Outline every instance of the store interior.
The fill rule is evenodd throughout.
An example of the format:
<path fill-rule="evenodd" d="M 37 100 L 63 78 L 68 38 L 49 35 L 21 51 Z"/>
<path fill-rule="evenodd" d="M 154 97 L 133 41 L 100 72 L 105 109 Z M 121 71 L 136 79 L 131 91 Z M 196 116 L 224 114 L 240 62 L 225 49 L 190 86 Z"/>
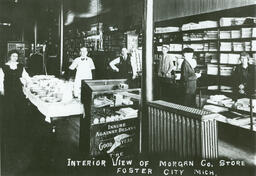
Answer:
<path fill-rule="evenodd" d="M 3 71 L 9 59 L 9 52 L 15 50 L 18 54 L 18 62 L 22 64 L 29 76 L 21 78 L 22 95 L 25 99 L 15 104 L 22 104 L 12 120 L 8 120 L 9 115 L 5 109 L 7 92 L 0 95 L 1 138 L 1 173 L 6 176 L 53 175 L 99 175 L 103 172 L 111 175 L 113 168 L 102 168 L 67 167 L 67 159 L 82 160 L 86 158 L 109 159 L 120 155 L 126 158 L 149 160 L 165 159 L 170 160 L 199 159 L 204 158 L 215 161 L 221 160 L 240 160 L 246 162 L 246 167 L 230 167 L 215 169 L 221 175 L 248 173 L 247 176 L 255 174 L 256 156 L 256 81 L 255 77 L 256 63 L 256 2 L 252 0 L 237 1 L 233 0 L 91 0 L 0 0 L 0 65 Z M 185 48 L 192 49 L 196 66 L 192 68 L 194 74 L 201 74 L 196 79 L 196 87 L 193 105 L 184 104 L 184 76 L 183 67 Z M 86 58 L 92 59 L 93 65 L 89 77 L 78 80 L 80 88 L 77 95 L 76 87 L 78 76 L 78 67 L 71 69 L 77 58 L 83 58 L 82 47 L 86 48 Z M 123 47 L 131 60 L 129 75 L 116 71 L 113 64 L 117 58 L 123 58 Z M 240 78 L 236 71 L 242 63 L 241 58 L 245 55 L 248 59 L 249 71 L 243 89 L 236 85 Z M 160 72 L 164 65 L 164 48 L 168 49 L 167 54 L 174 66 L 168 73 Z"/>

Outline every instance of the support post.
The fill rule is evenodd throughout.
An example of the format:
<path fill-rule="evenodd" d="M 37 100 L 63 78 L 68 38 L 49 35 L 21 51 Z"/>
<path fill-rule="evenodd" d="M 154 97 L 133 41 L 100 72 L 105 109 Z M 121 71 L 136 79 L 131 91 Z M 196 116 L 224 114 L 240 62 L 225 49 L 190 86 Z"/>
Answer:
<path fill-rule="evenodd" d="M 38 34 L 37 30 L 38 32 L 37 21 L 35 21 L 34 26 L 34 46 L 33 51 L 35 52 L 37 44 L 37 39 Z"/>
<path fill-rule="evenodd" d="M 146 153 L 148 150 L 148 136 L 149 132 L 148 128 L 149 124 L 148 123 L 147 102 L 153 100 L 153 0 L 144 0 L 144 8 L 143 27 L 142 25 L 143 31 L 143 51 L 142 58 L 143 56 L 142 65 L 143 69 L 142 78 L 142 112 L 140 134 L 141 134 L 140 141 L 140 151 L 142 151 Z"/>
<path fill-rule="evenodd" d="M 60 71 L 60 75 L 62 75 L 63 63 L 63 33 L 64 27 L 63 12 L 63 0 L 61 0 L 60 9 L 60 21 L 59 26 L 60 24 L 59 28 L 60 32 L 59 30 L 60 34 L 59 32 L 60 36 L 59 34 L 60 38 L 60 45 L 59 43 L 60 49 L 60 55 L 59 53 L 60 59 L 60 69 L 59 67 Z"/>

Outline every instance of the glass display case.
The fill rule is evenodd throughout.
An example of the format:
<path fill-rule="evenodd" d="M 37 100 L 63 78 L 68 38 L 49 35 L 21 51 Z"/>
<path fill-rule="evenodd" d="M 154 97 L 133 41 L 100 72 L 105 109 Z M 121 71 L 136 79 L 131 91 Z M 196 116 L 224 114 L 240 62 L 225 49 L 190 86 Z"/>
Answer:
<path fill-rule="evenodd" d="M 122 156 L 126 157 L 138 153 L 139 149 L 139 122 L 140 102 L 140 97 L 141 89 L 129 89 L 125 79 L 119 79 L 117 80 L 86 80 L 82 81 L 81 100 L 84 106 L 85 114 L 83 118 L 81 118 L 80 125 L 80 150 L 85 154 L 93 156 L 109 155 Z"/>

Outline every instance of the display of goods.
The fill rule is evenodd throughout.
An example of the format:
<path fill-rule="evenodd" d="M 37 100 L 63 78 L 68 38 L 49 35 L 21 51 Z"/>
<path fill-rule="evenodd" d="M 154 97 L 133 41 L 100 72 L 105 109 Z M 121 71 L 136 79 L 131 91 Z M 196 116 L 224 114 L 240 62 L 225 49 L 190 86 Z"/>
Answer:
<path fill-rule="evenodd" d="M 73 83 L 71 82 L 66 82 L 57 78 L 53 76 L 43 75 L 37 75 L 33 77 L 27 82 L 26 87 L 32 94 L 39 98 L 43 101 L 48 103 L 65 102 L 72 100 L 73 96 L 72 93 L 73 87 Z"/>

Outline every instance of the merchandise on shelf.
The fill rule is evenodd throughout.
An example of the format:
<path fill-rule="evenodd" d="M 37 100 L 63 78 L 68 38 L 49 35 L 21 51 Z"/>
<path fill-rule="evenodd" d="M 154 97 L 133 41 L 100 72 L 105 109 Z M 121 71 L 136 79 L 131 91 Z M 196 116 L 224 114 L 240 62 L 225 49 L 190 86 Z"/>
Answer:
<path fill-rule="evenodd" d="M 207 89 L 210 90 L 218 90 L 218 85 L 210 85 L 212 86 L 207 86 Z"/>
<path fill-rule="evenodd" d="M 243 51 L 247 52 L 252 58 L 248 59 L 250 64 L 256 64 L 256 53 L 253 52 L 256 51 L 256 41 L 254 37 L 256 37 L 256 26 L 255 28 L 256 21 L 255 17 L 226 17 L 219 19 L 220 26 L 218 27 L 217 21 L 204 21 L 197 23 L 191 23 L 183 24 L 181 28 L 182 32 L 176 32 L 172 34 L 158 34 L 154 36 L 159 40 L 154 41 L 156 47 L 155 51 L 161 51 L 163 43 L 165 45 L 169 45 L 170 51 L 177 52 L 181 52 L 181 45 L 183 49 L 187 47 L 194 49 L 197 60 L 198 65 L 197 69 L 204 70 L 209 75 L 217 75 L 208 77 L 213 80 L 215 84 L 218 84 L 216 90 L 228 92 L 232 92 L 232 89 L 229 87 L 224 87 L 223 83 L 226 78 L 222 76 L 231 76 L 236 65 L 240 64 L 240 56 Z M 171 41 L 170 39 L 173 35 L 180 36 L 180 40 L 176 42 Z M 156 58 L 160 58 L 161 57 L 160 53 L 157 53 Z M 230 85 L 231 81 L 226 83 Z"/>
<path fill-rule="evenodd" d="M 251 42 L 244 42 L 244 51 L 251 51 Z"/>
<path fill-rule="evenodd" d="M 187 47 L 191 48 L 195 51 L 204 51 L 204 44 L 202 43 L 194 43 L 192 44 L 185 44 L 184 43 L 183 48 L 187 48 Z"/>
<path fill-rule="evenodd" d="M 252 28 L 241 28 L 241 34 L 242 32 L 241 37 L 244 38 L 250 38 L 252 35 Z"/>
<path fill-rule="evenodd" d="M 249 98 L 242 98 L 237 100 L 236 102 L 229 97 L 228 97 L 224 95 L 211 95 L 209 99 L 206 101 L 209 103 L 223 106 L 229 108 L 234 108 L 238 110 L 241 110 L 249 112 L 250 110 L 250 105 Z M 252 99 L 252 106 L 253 112 L 256 112 L 256 99 Z"/>
<path fill-rule="evenodd" d="M 99 97 L 94 99 L 94 106 L 97 107 L 112 106 L 114 106 L 114 101 L 109 99 L 105 96 L 101 97 Z"/>
<path fill-rule="evenodd" d="M 218 113 L 228 111 L 228 108 L 218 106 L 212 105 L 205 105 L 203 108 L 203 109 L 211 112 Z M 226 120 L 226 118 L 221 119 L 224 120 Z"/>
<path fill-rule="evenodd" d="M 206 31 L 204 32 L 205 34 L 203 39 L 206 40 L 213 40 L 218 39 L 218 31 Z"/>
<path fill-rule="evenodd" d="M 213 64 L 207 64 L 207 74 L 212 75 L 218 75 L 218 66 Z"/>
<path fill-rule="evenodd" d="M 204 58 L 205 56 L 205 63 L 217 63 L 218 62 L 217 57 L 217 53 L 205 53 Z"/>
<path fill-rule="evenodd" d="M 237 38 L 241 38 L 241 31 L 239 30 L 232 30 L 231 33 L 231 38 L 233 39 Z"/>
<path fill-rule="evenodd" d="M 252 28 L 252 37 L 256 37 L 256 28 Z"/>
<path fill-rule="evenodd" d="M 232 51 L 232 43 L 230 42 L 220 42 L 220 51 Z"/>
<path fill-rule="evenodd" d="M 216 42 L 209 42 L 209 51 L 217 51 L 218 45 Z"/>
<path fill-rule="evenodd" d="M 222 105 L 226 107 L 232 107 L 235 103 L 232 99 L 224 95 L 211 95 L 209 99 L 206 101 L 213 104 Z"/>
<path fill-rule="evenodd" d="M 221 92 L 227 92 L 232 93 L 233 89 L 231 86 L 225 86 L 221 85 L 220 88 Z"/>
<path fill-rule="evenodd" d="M 220 63 L 223 64 L 227 64 L 229 60 L 229 54 L 221 53 L 220 56 Z"/>
<path fill-rule="evenodd" d="M 134 118 L 138 116 L 138 110 L 136 110 L 132 108 L 128 107 L 129 108 L 122 108 L 118 111 L 115 112 L 119 114 L 120 114 L 121 117 L 123 117 L 123 119 Z"/>
<path fill-rule="evenodd" d="M 254 23 L 255 25 L 256 21 L 256 18 L 254 17 L 222 17 L 219 22 L 221 27 L 230 26 L 242 25 L 245 24 L 246 20 L 249 19 L 247 20 L 251 19 L 250 22 L 250 23 Z"/>
<path fill-rule="evenodd" d="M 104 95 L 105 96 L 100 96 L 94 99 L 94 106 L 99 108 L 100 107 L 110 106 L 111 107 L 125 105 L 132 105 L 133 103 L 134 102 L 130 100 L 130 97 L 124 96 L 122 94 L 116 93 L 114 94 L 112 95 L 114 96 L 108 96 L 108 97 Z"/>
<path fill-rule="evenodd" d="M 251 49 L 252 51 L 256 51 L 256 40 L 252 40 L 251 43 Z"/>
<path fill-rule="evenodd" d="M 82 118 L 80 127 L 81 131 L 81 135 L 80 139 L 81 149 L 92 156 L 121 153 L 125 157 L 135 155 L 139 150 L 139 136 L 138 132 L 139 128 L 139 119 L 138 112 L 140 100 L 140 89 L 124 89 L 120 88 L 120 85 L 124 85 L 128 82 L 124 79 L 112 80 L 86 80 L 82 81 L 82 92 L 85 93 L 81 95 L 81 99 L 84 105 L 85 113 L 85 118 Z"/>
<path fill-rule="evenodd" d="M 157 51 L 160 52 L 162 51 L 162 46 L 157 46 Z"/>
<path fill-rule="evenodd" d="M 209 43 L 204 43 L 203 50 L 204 51 L 209 51 Z"/>
<path fill-rule="evenodd" d="M 178 27 L 158 27 L 155 29 L 155 33 L 164 33 L 173 32 L 177 32 L 181 29 Z"/>
<path fill-rule="evenodd" d="M 182 27 L 182 31 L 193 30 L 197 29 L 212 28 L 218 27 L 218 22 L 216 21 L 212 21 L 209 20 L 205 21 L 201 21 L 198 23 L 193 23 L 183 24 Z"/>
<path fill-rule="evenodd" d="M 231 66 L 222 66 L 221 64 L 220 69 L 220 75 L 225 76 L 231 76 L 232 75 L 233 67 Z"/>
<path fill-rule="evenodd" d="M 203 32 L 187 33 L 183 34 L 183 41 L 193 41 L 208 40 L 214 40 L 218 39 L 218 31 L 205 31 Z"/>
<path fill-rule="evenodd" d="M 242 42 L 233 42 L 233 51 L 244 51 L 244 43 Z"/>
<path fill-rule="evenodd" d="M 250 111 L 250 104 L 249 100 L 250 102 L 249 98 L 240 98 L 242 99 L 238 99 L 235 104 L 236 108 L 240 110 Z M 252 99 L 252 106 L 253 112 L 256 112 L 256 99 Z"/>
<path fill-rule="evenodd" d="M 231 37 L 231 31 L 220 31 L 220 35 L 219 33 L 220 39 L 230 39 Z"/>
<path fill-rule="evenodd" d="M 171 44 L 169 45 L 169 49 L 170 53 L 172 51 L 182 51 L 182 44 Z"/>
<path fill-rule="evenodd" d="M 201 27 L 202 28 L 213 28 L 218 27 L 218 22 L 217 21 L 207 20 L 205 21 L 200 21 L 199 24 Z"/>
<path fill-rule="evenodd" d="M 240 54 L 231 54 L 221 53 L 220 56 L 220 63 L 223 64 L 239 64 L 239 62 Z"/>

